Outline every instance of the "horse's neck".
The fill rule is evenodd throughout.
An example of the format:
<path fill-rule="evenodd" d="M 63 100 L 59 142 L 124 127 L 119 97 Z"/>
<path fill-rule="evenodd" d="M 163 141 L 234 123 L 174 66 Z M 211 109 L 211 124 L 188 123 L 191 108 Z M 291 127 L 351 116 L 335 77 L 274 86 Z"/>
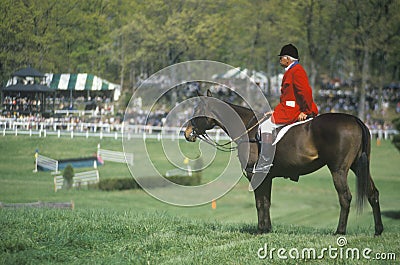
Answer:
<path fill-rule="evenodd" d="M 257 120 L 253 118 L 255 117 L 255 116 L 253 111 L 244 107 L 240 106 L 230 103 L 226 103 L 235 111 L 242 121 L 243 126 L 233 126 L 233 129 L 228 130 L 224 124 L 221 124 L 221 122 L 217 121 L 218 126 L 222 128 L 222 130 L 229 135 L 232 139 L 242 136 L 243 132 L 244 134 L 247 128 L 244 127 L 248 127 L 252 125 L 251 123 L 252 119 Z M 239 122 L 236 120 L 228 121 L 224 120 L 225 124 L 236 124 Z M 222 121 L 224 119 L 217 119 Z"/>

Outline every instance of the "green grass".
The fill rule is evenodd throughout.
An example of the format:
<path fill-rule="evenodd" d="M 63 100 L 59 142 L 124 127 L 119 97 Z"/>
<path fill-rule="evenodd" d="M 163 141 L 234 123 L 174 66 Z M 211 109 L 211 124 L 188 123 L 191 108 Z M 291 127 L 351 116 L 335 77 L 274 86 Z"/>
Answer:
<path fill-rule="evenodd" d="M 267 243 L 269 248 L 302 248 L 306 247 L 320 249 L 331 246 L 336 247 L 336 236 L 331 235 L 337 226 L 339 211 L 338 199 L 328 170 L 324 168 L 312 174 L 300 178 L 299 184 L 283 179 L 274 179 L 271 212 L 274 232 L 260 236 L 255 235 L 257 220 L 253 194 L 247 191 L 247 181 L 243 179 L 226 195 L 217 201 L 217 207 L 214 211 L 210 205 L 195 207 L 176 207 L 160 202 L 141 190 L 107 192 L 95 190 L 75 190 L 54 192 L 52 175 L 48 172 L 33 173 L 34 152 L 36 148 L 44 155 L 60 159 L 87 156 L 95 152 L 99 141 L 104 149 L 122 150 L 121 142 L 113 139 L 75 138 L 76 139 L 50 137 L 46 138 L 5 136 L 0 138 L 0 201 L 8 203 L 41 201 L 52 202 L 64 202 L 74 200 L 75 210 L 29 209 L 0 209 L 0 264 L 51 264 L 55 263 L 76 264 L 261 264 L 285 264 L 275 256 L 274 261 L 258 259 L 257 251 Z M 363 214 L 357 216 L 353 202 L 347 234 L 348 247 L 361 249 L 368 247 L 375 252 L 394 252 L 400 260 L 400 220 L 383 216 L 385 231 L 381 237 L 373 237 L 373 220 L 370 206 L 366 207 Z M 380 147 L 373 146 L 371 171 L 375 182 L 380 192 L 381 205 L 383 213 L 399 215 L 400 200 L 399 153 L 389 142 L 384 142 Z M 123 164 L 108 162 L 99 169 L 101 178 L 130 177 L 129 169 Z M 154 152 L 153 159 L 162 172 L 172 167 L 162 156 L 157 141 L 148 141 L 149 152 Z M 205 180 L 212 180 L 219 171 L 218 164 L 226 159 L 225 154 L 218 154 L 215 164 L 207 169 Z M 365 264 L 366 260 L 357 261 L 342 259 L 331 260 L 327 258 L 322 263 L 351 264 Z M 289 260 L 289 264 L 316 264 L 320 261 Z M 355 192 L 355 175 L 349 174 L 349 181 L 354 198 Z M 181 144 L 185 153 L 195 152 L 190 144 Z M 140 154 L 135 154 L 135 166 L 140 166 Z M 381 260 L 369 263 L 384 264 Z"/>

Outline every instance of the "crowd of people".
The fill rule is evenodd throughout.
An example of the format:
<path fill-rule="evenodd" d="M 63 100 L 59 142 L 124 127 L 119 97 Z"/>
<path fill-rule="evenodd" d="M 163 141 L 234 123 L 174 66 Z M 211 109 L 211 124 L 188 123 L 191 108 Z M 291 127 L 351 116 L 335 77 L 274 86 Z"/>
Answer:
<path fill-rule="evenodd" d="M 316 99 L 318 101 L 321 112 L 356 112 L 358 109 L 359 97 L 357 91 L 352 87 L 345 83 L 335 82 L 333 86 L 331 82 L 327 84 L 322 84 Z M 400 113 L 400 83 L 398 84 L 393 83 L 388 86 L 386 86 L 381 89 L 374 87 L 367 88 L 366 93 L 366 103 L 365 108 L 367 112 L 370 111 L 378 113 L 380 111 L 385 111 L 392 107 L 394 107 L 397 113 Z"/>
<path fill-rule="evenodd" d="M 32 123 L 35 122 L 58 123 L 66 124 L 71 123 L 75 124 L 77 128 L 83 123 L 97 123 L 101 125 L 106 124 L 113 128 L 121 124 L 123 119 L 124 114 L 122 111 L 114 113 L 113 108 L 115 104 L 106 98 L 97 97 L 91 100 L 100 104 L 94 104 L 94 110 L 98 110 L 96 115 L 80 115 L 72 113 L 45 118 L 34 114 L 30 115 L 11 116 L 7 115 L 0 116 L 0 120 L 4 120 L 11 117 L 19 121 Z M 373 130 L 386 129 L 393 129 L 391 123 L 382 119 L 375 119 L 372 117 L 384 117 L 386 112 L 390 111 L 400 113 L 400 83 L 392 83 L 380 89 L 371 87 L 366 90 L 366 119 L 364 120 L 368 127 Z M 335 80 L 320 85 L 315 96 L 315 100 L 319 108 L 319 113 L 336 112 L 344 112 L 357 115 L 359 101 L 358 94 L 353 85 Z M 136 125 L 142 125 L 161 126 L 165 125 L 169 112 L 172 108 L 160 107 L 150 111 L 143 108 L 140 103 L 140 106 L 135 106 L 130 112 L 129 124 Z M 177 104 L 186 99 L 197 95 L 197 89 L 205 90 L 202 84 L 193 83 L 177 88 L 166 95 L 167 101 L 172 100 Z M 225 86 L 209 85 L 216 97 L 232 102 L 237 101 L 238 95 Z M 41 105 L 37 102 L 31 102 L 23 98 L 18 99 L 9 98 L 5 98 L 3 104 L 10 110 L 27 109 L 29 105 Z M 192 114 L 193 109 L 187 108 L 183 114 L 176 119 L 176 123 L 172 126 L 181 126 L 186 122 L 188 117 Z M 74 110 L 73 106 L 69 106 L 69 99 L 65 99 L 58 100 L 58 109 L 67 109 Z M 74 102 L 75 105 L 86 101 L 81 98 L 76 98 Z"/>
<path fill-rule="evenodd" d="M 393 111 L 400 114 L 400 83 L 394 83 L 394 82 L 380 89 L 376 87 L 370 87 L 366 89 L 365 107 L 366 117 L 364 121 L 371 130 L 388 129 L 393 129 L 391 122 L 387 120 L 385 122 L 384 118 L 388 112 Z M 335 112 L 343 112 L 357 115 L 359 104 L 359 98 L 358 91 L 354 87 L 354 86 L 346 82 L 341 82 L 338 80 L 331 80 L 333 81 L 323 83 L 316 97 L 316 101 L 320 109 L 320 113 Z M 383 117 L 378 119 L 373 117 Z"/>

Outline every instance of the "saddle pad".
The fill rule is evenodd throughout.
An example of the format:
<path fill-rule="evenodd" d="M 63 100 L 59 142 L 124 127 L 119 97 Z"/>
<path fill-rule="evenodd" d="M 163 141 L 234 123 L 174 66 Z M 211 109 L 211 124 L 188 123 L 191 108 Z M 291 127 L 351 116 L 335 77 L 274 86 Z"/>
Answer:
<path fill-rule="evenodd" d="M 305 123 L 310 121 L 314 118 L 312 118 L 302 121 L 296 122 L 292 124 L 287 125 L 284 127 L 279 131 L 277 136 L 273 144 L 274 145 L 276 145 L 283 137 L 289 130 L 291 128 L 297 125 Z"/>

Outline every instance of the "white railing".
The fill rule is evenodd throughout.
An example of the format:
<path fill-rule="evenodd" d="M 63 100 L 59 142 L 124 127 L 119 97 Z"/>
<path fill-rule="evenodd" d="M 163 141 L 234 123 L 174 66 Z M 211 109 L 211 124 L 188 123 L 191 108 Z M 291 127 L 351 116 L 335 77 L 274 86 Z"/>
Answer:
<path fill-rule="evenodd" d="M 94 184 L 99 182 L 99 174 L 98 170 L 92 170 L 94 171 L 89 171 L 85 172 L 75 173 L 73 180 L 72 187 L 77 187 L 86 186 L 89 184 Z M 54 182 L 55 192 L 57 192 L 57 190 L 62 189 L 64 183 L 64 179 L 62 175 L 60 175 L 54 177 Z"/>
<path fill-rule="evenodd" d="M 167 171 L 165 176 L 167 177 L 176 176 L 192 176 L 192 171 L 190 166 L 188 166 L 186 170 L 178 168 L 169 170 Z"/>
<path fill-rule="evenodd" d="M 58 137 L 69 137 L 74 138 L 75 136 L 82 137 L 97 137 L 101 139 L 104 137 L 119 139 L 125 136 L 129 139 L 131 138 L 156 139 L 160 140 L 163 139 L 183 139 L 184 128 L 180 127 L 157 126 L 145 125 L 130 125 L 103 123 L 86 123 L 82 122 L 78 123 L 70 122 L 44 122 L 20 121 L 13 119 L 0 119 L 0 133 L 4 136 L 7 134 L 19 135 L 17 134 L 44 137 L 48 135 L 55 135 Z M 400 133 L 396 130 L 392 129 L 371 129 L 371 135 L 380 139 L 389 140 L 391 136 Z M 229 137 L 220 129 L 209 130 L 208 134 L 213 137 L 216 141 L 229 139 Z"/>
<path fill-rule="evenodd" d="M 51 171 L 58 172 L 58 161 L 54 159 L 40 155 L 36 153 L 35 156 L 35 167 L 34 172 L 36 172 L 38 171 L 38 167 L 41 167 L 47 169 Z"/>
<path fill-rule="evenodd" d="M 103 149 L 100 148 L 100 145 L 98 145 L 98 150 L 97 155 L 104 161 L 108 161 L 120 163 L 127 163 L 131 165 L 133 165 L 134 155 L 131 153 L 127 153 L 116 151 L 107 150 Z"/>
<path fill-rule="evenodd" d="M 166 127 L 142 125 L 130 125 L 123 128 L 121 124 L 118 130 L 111 131 L 109 132 L 101 130 L 97 132 L 94 132 L 90 130 L 77 131 L 71 130 L 57 130 L 55 131 L 51 129 L 21 129 L 17 127 L 13 129 L 9 129 L 3 128 L 0 132 L 1 136 L 10 135 L 25 135 L 41 137 L 53 136 L 73 138 L 76 137 L 83 137 L 87 138 L 92 137 L 96 137 L 101 139 L 106 138 L 122 139 L 120 138 L 125 137 L 129 140 L 133 138 L 154 139 L 160 140 L 165 139 L 175 140 L 178 139 L 184 139 L 184 129 L 177 127 Z M 220 129 L 215 129 L 208 131 L 208 134 L 217 141 L 222 140 L 227 140 L 230 138 Z"/>

